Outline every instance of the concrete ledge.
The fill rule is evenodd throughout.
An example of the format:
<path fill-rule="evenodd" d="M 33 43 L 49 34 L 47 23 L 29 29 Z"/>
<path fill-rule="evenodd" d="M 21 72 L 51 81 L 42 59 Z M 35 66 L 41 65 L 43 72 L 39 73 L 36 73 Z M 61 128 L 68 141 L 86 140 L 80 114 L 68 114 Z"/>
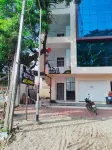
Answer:
<path fill-rule="evenodd" d="M 86 103 L 84 102 L 79 102 L 79 103 L 71 101 L 71 102 L 66 101 L 68 102 L 64 101 L 58 101 L 56 100 L 57 103 L 51 103 L 52 106 L 71 106 L 84 107 L 86 106 Z M 108 105 L 105 103 L 103 103 L 95 102 L 96 106 L 99 107 L 105 107 L 112 108 L 112 104 L 108 104 Z"/>

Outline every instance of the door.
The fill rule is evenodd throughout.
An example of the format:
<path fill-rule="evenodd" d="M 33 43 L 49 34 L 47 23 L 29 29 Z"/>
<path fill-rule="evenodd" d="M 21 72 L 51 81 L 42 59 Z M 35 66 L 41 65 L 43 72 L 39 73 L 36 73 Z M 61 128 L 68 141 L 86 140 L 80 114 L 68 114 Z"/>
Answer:
<path fill-rule="evenodd" d="M 67 100 L 74 100 L 75 102 L 75 78 L 72 78 L 70 77 L 66 79 L 66 96 Z"/>
<path fill-rule="evenodd" d="M 73 82 L 74 83 L 70 82 L 72 83 L 67 83 L 66 88 L 67 86 L 66 93 L 67 100 L 74 100 L 75 102 L 75 83 Z"/>
<path fill-rule="evenodd" d="M 105 101 L 106 94 L 108 90 L 108 87 L 106 81 L 80 81 L 79 84 L 79 100 L 81 101 L 85 101 L 83 100 L 87 97 L 88 93 L 90 93 L 92 97 L 93 102 L 94 101 L 103 102 Z"/>
<path fill-rule="evenodd" d="M 64 100 L 64 83 L 57 83 L 57 100 Z"/>

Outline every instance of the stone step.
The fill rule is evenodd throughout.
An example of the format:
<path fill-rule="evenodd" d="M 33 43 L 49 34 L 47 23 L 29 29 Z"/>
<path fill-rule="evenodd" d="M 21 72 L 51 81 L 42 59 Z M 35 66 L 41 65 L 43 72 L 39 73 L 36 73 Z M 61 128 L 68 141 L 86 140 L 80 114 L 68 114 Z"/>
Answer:
<path fill-rule="evenodd" d="M 71 106 L 84 107 L 86 106 L 86 103 L 82 102 L 78 103 L 74 102 L 62 102 L 56 101 L 56 103 L 51 103 L 52 107 L 53 105 L 56 106 Z M 108 104 L 108 105 L 104 103 L 96 103 L 98 102 L 95 103 L 97 107 L 112 107 L 112 104 Z"/>

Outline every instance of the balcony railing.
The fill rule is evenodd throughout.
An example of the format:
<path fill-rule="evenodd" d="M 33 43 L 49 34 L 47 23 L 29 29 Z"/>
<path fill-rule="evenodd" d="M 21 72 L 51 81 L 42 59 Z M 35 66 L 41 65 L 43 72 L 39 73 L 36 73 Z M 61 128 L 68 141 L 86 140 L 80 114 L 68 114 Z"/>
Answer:
<path fill-rule="evenodd" d="M 66 30 L 60 31 L 49 31 L 48 36 L 49 37 L 61 37 L 70 36 L 70 29 Z"/>
<path fill-rule="evenodd" d="M 50 9 L 52 10 L 61 9 L 65 9 L 70 8 L 70 5 L 68 6 L 67 7 L 65 3 L 61 3 L 59 4 L 55 4 L 53 7 L 52 5 Z"/>
<path fill-rule="evenodd" d="M 57 10 L 62 9 L 66 9 L 71 7 L 69 6 L 65 7 L 67 6 L 60 6 L 62 7 L 56 6 L 54 7 L 52 7 L 51 10 L 55 10 L 59 9 Z"/>
<path fill-rule="evenodd" d="M 52 60 L 48 61 L 47 60 L 46 69 L 46 73 L 49 74 L 70 74 L 71 72 L 71 71 L 70 67 L 67 67 L 65 63 L 65 65 L 61 67 L 62 66 L 58 67 L 57 66 L 57 62 L 55 61 L 50 61 Z M 61 62 L 60 61 L 60 63 L 61 63 Z"/>

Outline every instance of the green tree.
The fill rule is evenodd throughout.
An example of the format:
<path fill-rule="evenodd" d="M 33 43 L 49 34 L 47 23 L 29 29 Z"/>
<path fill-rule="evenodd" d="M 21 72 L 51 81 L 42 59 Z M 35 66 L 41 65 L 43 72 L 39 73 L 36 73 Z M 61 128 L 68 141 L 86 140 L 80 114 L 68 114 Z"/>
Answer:
<path fill-rule="evenodd" d="M 18 34 L 19 24 L 21 9 L 22 4 L 22 0 L 16 0 L 10 1 L 4 0 L 0 0 L 0 47 L 0 72 L 2 72 L 4 68 L 4 67 L 7 68 L 6 66 L 12 66 L 13 61 L 14 59 L 14 55 L 16 50 Z M 24 28 L 22 44 L 21 59 L 21 63 L 22 63 L 29 66 L 33 60 L 34 61 L 36 62 L 38 57 L 38 52 L 34 49 L 38 47 L 38 37 L 39 33 L 37 29 L 38 29 L 39 19 L 39 7 L 38 0 L 27 0 L 26 10 L 25 13 Z M 55 1 L 47 0 L 40 0 L 42 9 L 42 31 L 44 35 L 44 38 L 42 42 L 43 48 L 42 46 L 41 54 L 45 53 L 46 51 L 46 45 L 47 37 L 49 29 L 49 25 L 52 21 L 52 13 L 50 9 L 50 8 L 53 4 L 54 6 L 59 3 L 62 3 L 64 0 L 53 0 Z M 66 5 L 70 5 L 68 4 L 73 0 L 65 0 L 66 1 Z M 81 2 L 79 1 L 81 0 L 77 0 L 77 3 Z M 32 52 L 32 57 L 31 55 Z"/>

